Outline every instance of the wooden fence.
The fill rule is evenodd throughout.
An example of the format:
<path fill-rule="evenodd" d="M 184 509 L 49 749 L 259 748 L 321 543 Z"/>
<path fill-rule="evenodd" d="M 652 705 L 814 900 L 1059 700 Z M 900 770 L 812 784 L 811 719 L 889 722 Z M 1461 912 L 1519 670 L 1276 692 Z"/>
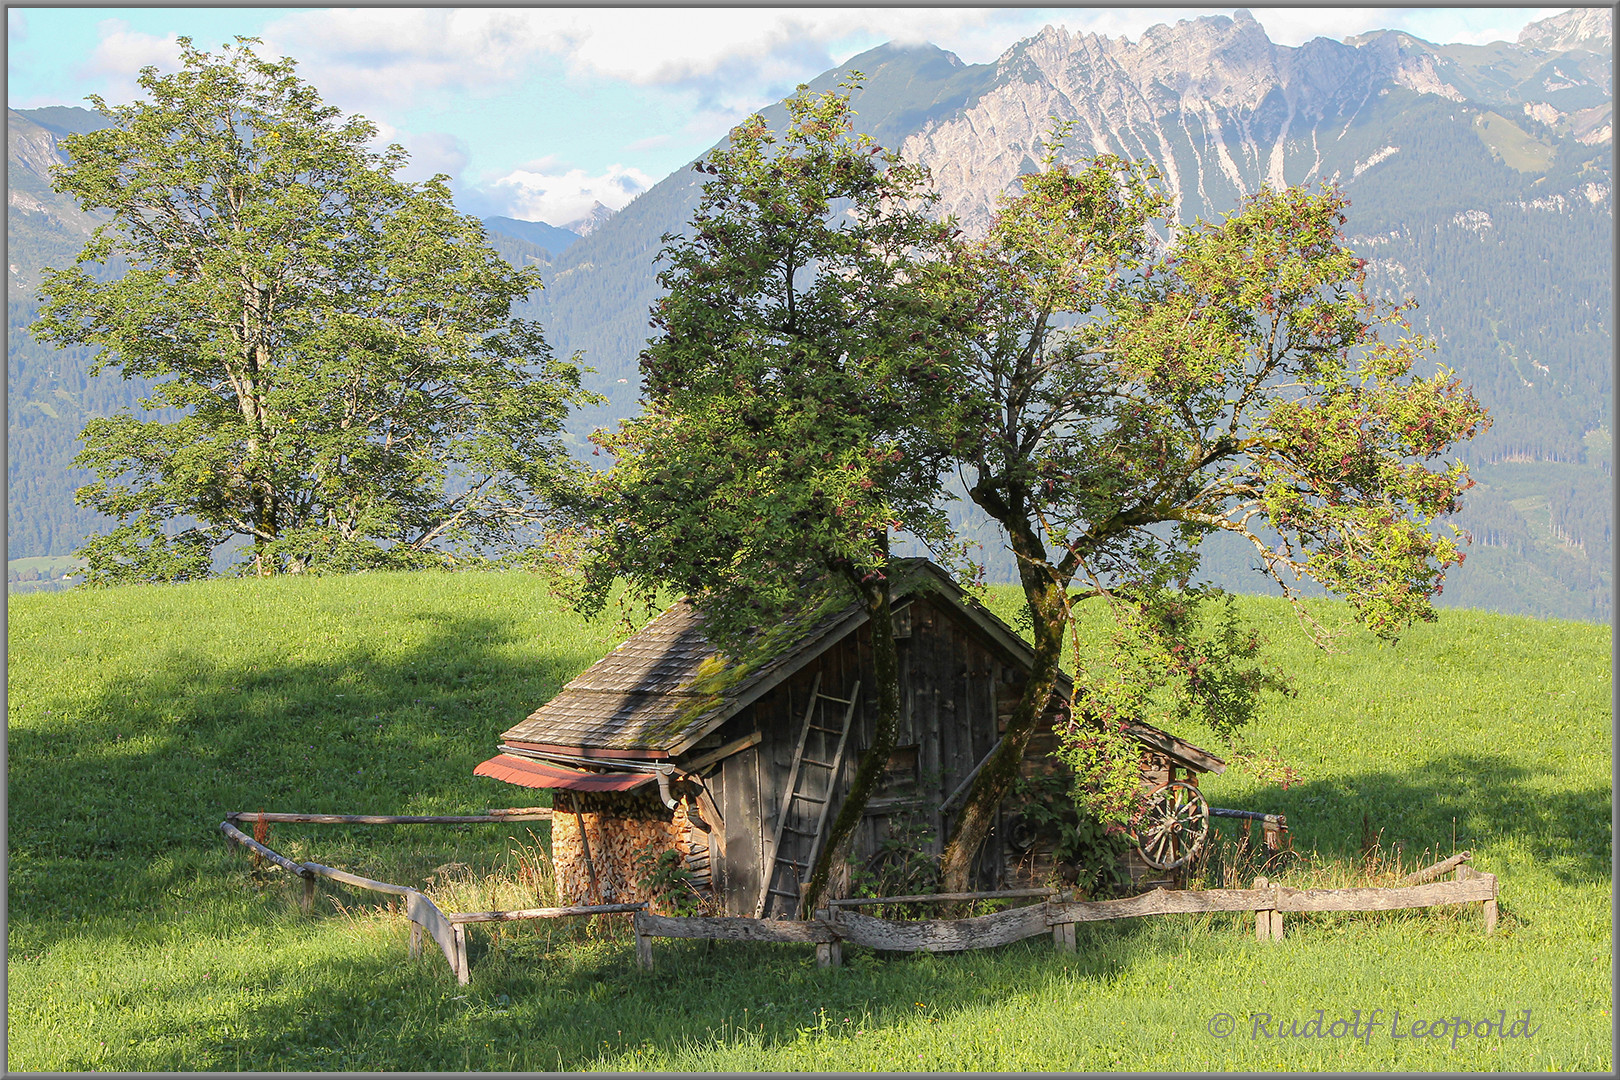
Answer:
<path fill-rule="evenodd" d="M 1284 912 L 1385 911 L 1482 901 L 1485 933 L 1494 933 L 1498 915 L 1498 878 L 1466 866 L 1466 852 L 1406 878 L 1406 882 L 1423 882 L 1452 870 L 1456 880 L 1387 888 L 1297 889 L 1272 884 L 1260 877 L 1253 889 L 1158 890 L 1119 900 L 1075 901 L 1051 889 L 831 901 L 813 920 L 799 921 L 733 918 L 675 919 L 640 911 L 634 915 L 638 963 L 652 967 L 651 937 L 672 937 L 816 943 L 821 966 L 839 966 L 844 941 L 883 950 L 948 952 L 994 947 L 1051 932 L 1057 949 L 1075 952 L 1078 923 L 1179 913 L 1254 912 L 1258 941 L 1282 941 Z M 1041 902 L 972 918 L 899 921 L 862 915 L 847 909 L 863 905 L 1040 897 Z"/>
<path fill-rule="evenodd" d="M 470 980 L 465 928 L 466 924 L 640 912 L 646 905 L 637 903 L 477 912 L 443 912 L 427 895 L 412 887 L 374 880 L 314 862 L 296 863 L 243 833 L 231 820 L 260 820 L 258 812 L 229 814 L 219 827 L 228 840 L 257 853 L 267 861 L 301 878 L 304 885 L 302 908 L 307 914 L 313 911 L 317 882 L 321 877 L 361 889 L 402 897 L 411 927 L 410 956 L 420 956 L 424 933 L 439 945 L 459 984 L 466 985 Z M 521 819 L 542 816 L 530 810 L 507 812 L 504 816 L 456 817 L 411 817 L 372 815 L 263 814 L 264 821 L 381 824 L 462 823 Z"/>
<path fill-rule="evenodd" d="M 653 967 L 653 937 L 816 944 L 819 965 L 839 967 L 844 942 L 885 950 L 951 952 L 1000 946 L 1050 932 L 1057 949 L 1074 953 L 1078 923 L 1166 914 L 1254 912 L 1257 941 L 1282 941 L 1284 912 L 1387 911 L 1482 901 L 1485 933 L 1494 933 L 1498 918 L 1497 876 L 1473 869 L 1466 851 L 1412 874 L 1394 888 L 1294 889 L 1259 878 L 1252 889 L 1166 890 L 1161 888 L 1127 899 L 1078 902 L 1052 889 L 831 900 L 812 920 L 663 916 L 647 911 L 644 902 L 500 911 L 444 913 L 418 889 L 373 880 L 316 863 L 296 863 L 249 837 L 227 820 L 219 826 L 227 838 L 304 880 L 304 911 L 312 911 L 316 880 L 322 877 L 355 887 L 403 897 L 411 928 L 411 956 L 419 956 L 424 932 L 439 944 L 460 984 L 469 982 L 465 928 L 467 924 L 632 913 L 637 964 L 646 970 Z M 918 904 L 1015 899 L 1040 901 L 985 915 L 957 919 L 893 920 L 864 915 L 849 909 L 882 904 Z M 339 817 L 335 815 L 277 815 L 281 820 Z M 235 814 L 237 820 L 254 820 L 258 814 Z M 1453 881 L 1432 881 L 1450 871 Z"/>

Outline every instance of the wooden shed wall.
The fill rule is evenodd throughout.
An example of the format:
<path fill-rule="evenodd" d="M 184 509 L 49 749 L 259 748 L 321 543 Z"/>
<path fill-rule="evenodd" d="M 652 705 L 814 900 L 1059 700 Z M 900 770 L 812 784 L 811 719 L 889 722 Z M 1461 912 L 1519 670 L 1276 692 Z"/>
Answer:
<path fill-rule="evenodd" d="M 984 639 L 982 633 L 952 610 L 922 597 L 912 601 L 898 621 L 907 634 L 898 641 L 902 691 L 902 718 L 885 787 L 873 799 L 851 845 L 853 865 L 865 868 L 892 832 L 922 826 L 932 855 L 940 853 L 950 820 L 938 808 L 988 752 L 999 734 L 997 717 L 1008 715 L 1021 687 L 1019 672 Z M 763 739 L 757 747 L 728 759 L 708 780 L 726 822 L 727 852 L 714 862 L 717 897 L 729 914 L 752 914 L 758 898 L 766 846 L 774 833 L 813 685 L 819 675 L 823 692 L 845 699 L 857 677 L 861 683 L 859 707 L 829 813 L 829 822 L 837 815 L 860 756 L 873 737 L 877 708 L 869 629 L 864 626 L 829 649 L 732 720 L 714 737 L 717 744 L 759 731 Z M 980 885 L 990 889 L 1003 878 L 1000 832 L 993 833 L 981 856 Z M 851 885 L 846 868 L 837 868 L 831 894 L 842 895 Z M 823 724 L 841 721 L 840 706 L 828 706 Z"/>

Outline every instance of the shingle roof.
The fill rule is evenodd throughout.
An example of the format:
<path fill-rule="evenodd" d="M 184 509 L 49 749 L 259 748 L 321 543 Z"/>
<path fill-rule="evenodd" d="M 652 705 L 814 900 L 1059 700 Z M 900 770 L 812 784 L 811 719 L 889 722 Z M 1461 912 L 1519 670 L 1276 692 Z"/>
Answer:
<path fill-rule="evenodd" d="M 701 612 L 681 600 L 565 686 L 557 695 L 502 735 L 503 742 L 538 746 L 636 752 L 637 756 L 656 759 L 681 753 L 867 620 L 865 608 L 857 603 L 831 613 L 796 634 L 790 632 L 772 654 L 747 670 L 723 667 L 718 651 L 705 637 Z M 903 560 L 892 586 L 892 602 L 924 589 L 954 605 L 1017 663 L 1027 666 L 1034 658 L 1030 646 L 1017 633 L 959 589 L 946 572 L 928 560 Z M 1133 736 L 1206 770 L 1223 771 L 1225 762 L 1152 726 L 1134 725 Z M 1068 675 L 1060 674 L 1058 691 L 1067 701 L 1073 693 Z"/>
<path fill-rule="evenodd" d="M 704 635 L 702 614 L 681 600 L 568 684 L 552 699 L 503 735 L 503 741 L 557 746 L 648 751 L 651 757 L 679 752 L 794 671 L 867 618 L 859 604 L 832 613 L 786 641 L 775 654 L 745 672 L 725 671 L 717 650 Z"/>

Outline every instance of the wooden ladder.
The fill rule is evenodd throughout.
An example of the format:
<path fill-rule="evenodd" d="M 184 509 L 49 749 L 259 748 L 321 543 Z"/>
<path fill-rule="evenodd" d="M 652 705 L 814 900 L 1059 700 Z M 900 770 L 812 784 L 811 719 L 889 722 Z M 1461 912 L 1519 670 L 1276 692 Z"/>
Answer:
<path fill-rule="evenodd" d="M 773 895 L 786 898 L 791 904 L 795 918 L 804 877 L 809 874 L 819 852 L 834 792 L 834 784 L 841 768 L 860 692 L 859 678 L 854 682 L 848 698 L 840 699 L 819 693 L 820 673 L 813 682 L 804 723 L 787 779 L 786 788 L 775 827 L 762 863 L 766 868 L 754 917 L 762 919 Z M 824 702 L 846 706 L 842 725 L 835 728 L 816 723 L 818 704 Z"/>

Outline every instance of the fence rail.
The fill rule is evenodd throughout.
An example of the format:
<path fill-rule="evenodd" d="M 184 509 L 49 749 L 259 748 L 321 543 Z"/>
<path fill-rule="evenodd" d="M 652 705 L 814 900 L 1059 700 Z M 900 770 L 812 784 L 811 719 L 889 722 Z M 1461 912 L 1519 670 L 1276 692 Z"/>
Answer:
<path fill-rule="evenodd" d="M 479 912 L 443 912 L 434 901 L 418 889 L 372 879 L 313 862 L 296 863 L 245 834 L 227 819 L 219 827 L 228 840 L 253 851 L 276 865 L 304 879 L 303 911 L 312 913 L 317 879 L 325 878 L 365 890 L 402 897 L 411 926 L 410 955 L 414 958 L 421 954 L 423 934 L 432 937 L 441 948 L 459 984 L 466 985 L 470 980 L 465 930 L 465 924 L 641 912 L 646 904 L 616 904 Z M 331 816 L 313 815 L 279 815 L 283 819 L 292 818 L 300 821 Z M 393 820 L 382 822 L 369 821 L 361 823 L 417 823 Z M 258 814 L 230 816 L 257 820 Z"/>
<path fill-rule="evenodd" d="M 1453 870 L 1454 881 L 1387 888 L 1303 889 L 1274 885 L 1262 877 L 1252 889 L 1174 890 L 1156 889 L 1136 897 L 1099 901 L 1076 901 L 1050 890 L 835 900 L 809 921 L 728 918 L 672 918 L 639 912 L 635 917 L 638 963 L 652 967 L 651 937 L 816 942 L 822 966 L 839 966 L 843 942 L 885 950 L 951 952 L 999 946 L 1050 932 L 1059 950 L 1076 951 L 1075 927 L 1080 923 L 1165 914 L 1254 912 L 1257 940 L 1282 940 L 1284 912 L 1385 911 L 1483 901 L 1484 932 L 1493 933 L 1497 924 L 1498 879 L 1468 866 L 1466 852 L 1408 878 L 1422 880 Z M 846 909 L 865 904 L 1027 897 L 1046 895 L 1044 902 L 964 919 L 892 920 L 863 915 Z"/>
<path fill-rule="evenodd" d="M 553 810 L 547 806 L 490 810 L 480 815 L 357 815 L 302 813 L 233 811 L 225 814 L 226 822 L 358 824 L 473 824 L 531 820 L 551 820 Z"/>
<path fill-rule="evenodd" d="M 477 912 L 443 912 L 421 890 L 366 878 L 317 863 L 296 863 L 222 821 L 220 828 L 226 837 L 304 880 L 304 910 L 311 911 L 316 879 L 324 877 L 350 886 L 403 897 L 411 924 L 411 956 L 420 956 L 422 934 L 431 935 L 443 950 L 459 984 L 469 982 L 465 929 L 468 924 L 618 914 L 632 914 L 637 963 L 651 969 L 653 937 L 815 944 L 821 966 L 840 966 L 843 942 L 884 950 L 950 952 L 999 946 L 1051 932 L 1056 948 L 1073 953 L 1076 948 L 1075 927 L 1080 923 L 1165 914 L 1255 912 L 1258 940 L 1282 940 L 1284 912 L 1385 911 L 1482 901 L 1485 933 L 1494 933 L 1498 917 L 1498 878 L 1467 865 L 1471 854 L 1466 851 L 1409 876 L 1400 887 L 1384 888 L 1298 889 L 1272 884 L 1262 876 L 1252 889 L 1158 890 L 1118 900 L 1078 901 L 1050 889 L 834 900 L 809 920 L 663 916 L 647 911 L 644 902 Z M 1042 902 L 966 919 L 888 920 L 846 910 L 861 905 L 1003 899 L 1035 899 Z M 1453 881 L 1429 882 L 1448 871 L 1454 874 Z"/>

